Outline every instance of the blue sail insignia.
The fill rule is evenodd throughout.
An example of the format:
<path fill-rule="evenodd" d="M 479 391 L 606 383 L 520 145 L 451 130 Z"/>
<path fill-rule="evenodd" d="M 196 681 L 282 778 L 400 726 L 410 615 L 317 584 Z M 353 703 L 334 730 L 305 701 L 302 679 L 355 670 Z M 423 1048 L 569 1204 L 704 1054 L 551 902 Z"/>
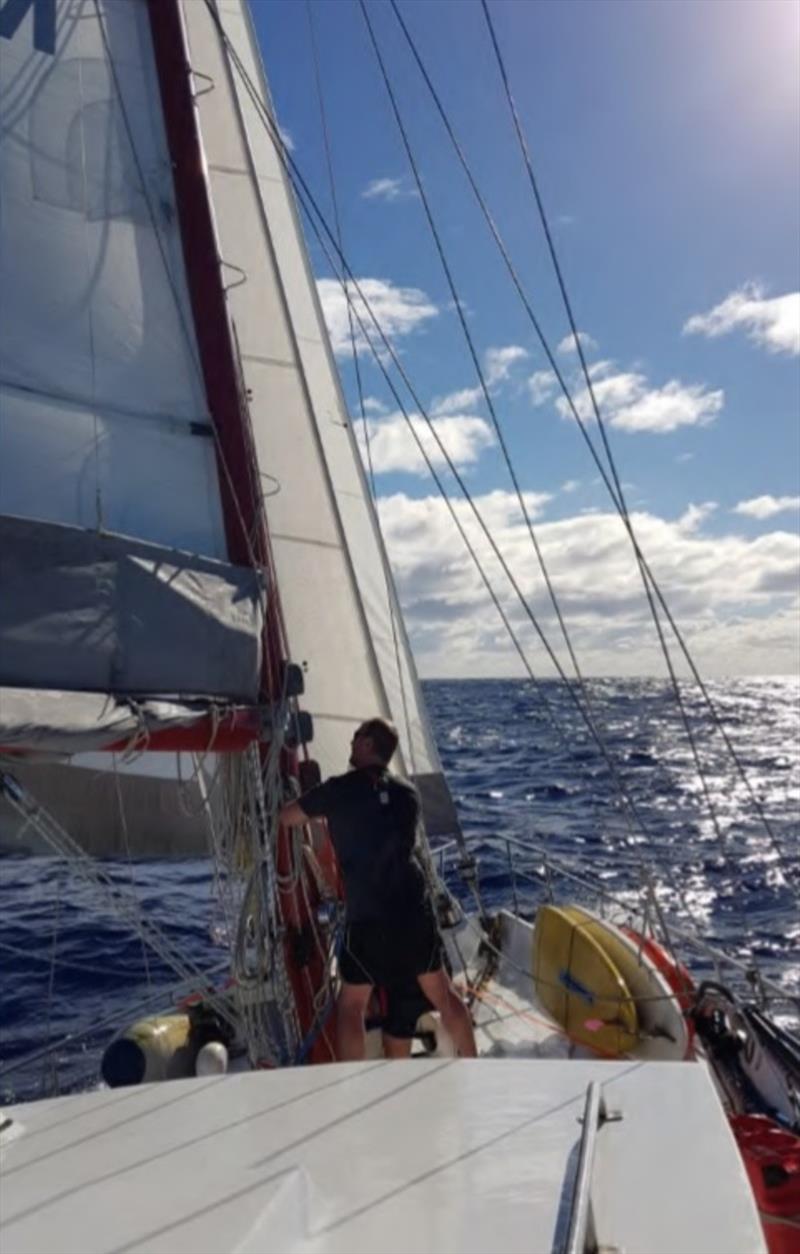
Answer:
<path fill-rule="evenodd" d="M 55 0 L 8 0 L 0 9 L 0 36 L 10 40 L 17 31 L 29 9 L 33 7 L 33 45 L 36 50 L 51 55 L 55 55 L 56 45 L 56 13 Z"/>

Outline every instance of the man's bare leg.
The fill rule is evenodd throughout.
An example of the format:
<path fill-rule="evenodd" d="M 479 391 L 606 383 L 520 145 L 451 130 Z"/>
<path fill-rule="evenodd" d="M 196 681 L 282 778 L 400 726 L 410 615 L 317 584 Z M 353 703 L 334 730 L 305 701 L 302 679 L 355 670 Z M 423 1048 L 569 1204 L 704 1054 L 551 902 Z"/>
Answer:
<path fill-rule="evenodd" d="M 409 1058 L 411 1054 L 412 1042 L 411 1038 L 401 1038 L 393 1036 L 384 1031 L 382 1035 L 383 1047 L 385 1057 L 392 1060 L 405 1059 Z"/>
<path fill-rule="evenodd" d="M 366 1051 L 365 1014 L 372 991 L 372 984 L 356 985 L 342 982 L 337 1004 L 336 1030 L 337 1036 L 337 1057 L 339 1061 L 360 1061 L 365 1059 Z"/>
<path fill-rule="evenodd" d="M 422 991 L 440 1015 L 444 1026 L 451 1036 L 460 1057 L 477 1057 L 477 1049 L 471 1019 L 466 1006 L 456 992 L 444 968 L 440 967 L 438 970 L 418 975 L 417 980 Z"/>

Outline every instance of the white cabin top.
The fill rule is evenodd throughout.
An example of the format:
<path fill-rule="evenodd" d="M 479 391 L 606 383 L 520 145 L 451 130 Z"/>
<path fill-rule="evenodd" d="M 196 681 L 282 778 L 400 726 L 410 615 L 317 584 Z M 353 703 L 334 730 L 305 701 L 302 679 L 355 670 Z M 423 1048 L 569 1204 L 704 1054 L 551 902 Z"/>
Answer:
<path fill-rule="evenodd" d="M 374 1254 L 404 1251 L 549 1254 L 561 1247 L 569 1214 L 587 1085 L 600 1079 L 607 1107 L 623 1115 L 598 1130 L 590 1194 L 598 1245 L 637 1254 L 765 1254 L 764 1240 L 748 1181 L 709 1074 L 703 1065 L 625 1062 L 416 1059 L 405 1063 L 344 1064 L 175 1082 L 39 1102 L 7 1111 L 14 1121 L 2 1136 L 2 1247 L 5 1254 L 40 1254 L 44 1250 L 121 1254 L 195 1251 Z"/>

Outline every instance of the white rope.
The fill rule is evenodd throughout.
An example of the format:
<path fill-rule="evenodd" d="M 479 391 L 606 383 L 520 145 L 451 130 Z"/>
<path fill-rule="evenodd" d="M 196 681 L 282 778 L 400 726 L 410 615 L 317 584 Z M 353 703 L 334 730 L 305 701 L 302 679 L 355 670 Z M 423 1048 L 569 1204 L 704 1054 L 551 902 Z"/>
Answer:
<path fill-rule="evenodd" d="M 250 839 L 249 860 L 251 871 L 240 915 L 234 952 L 233 968 L 239 1007 L 246 1025 L 248 1049 L 254 1064 L 267 1060 L 276 1064 L 288 1062 L 295 1056 L 301 1037 L 297 1009 L 288 974 L 283 944 L 286 931 L 281 912 L 275 854 L 278 825 L 277 819 L 281 796 L 278 787 L 285 707 L 281 706 L 273 712 L 272 730 L 263 771 L 257 748 L 251 746 L 244 754 L 246 792 L 250 821 L 246 828 Z M 271 1023 L 270 1009 L 277 1009 L 283 1040 L 277 1039 Z M 264 785 L 265 779 L 273 785 L 267 790 Z"/>
<path fill-rule="evenodd" d="M 147 751 L 150 740 L 150 731 L 143 708 L 140 703 L 131 698 L 126 698 L 125 702 L 137 721 L 136 726 L 124 747 L 119 751 L 122 763 L 129 764 Z"/>

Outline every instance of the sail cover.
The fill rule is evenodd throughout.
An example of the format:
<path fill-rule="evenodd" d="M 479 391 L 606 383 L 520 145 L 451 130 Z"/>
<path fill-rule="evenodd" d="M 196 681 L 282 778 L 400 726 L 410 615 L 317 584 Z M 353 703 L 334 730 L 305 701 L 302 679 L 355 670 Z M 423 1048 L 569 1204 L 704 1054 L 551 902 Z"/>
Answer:
<path fill-rule="evenodd" d="M 170 729 L 184 729 L 197 723 L 206 712 L 207 707 L 174 701 L 154 700 L 133 701 L 98 693 L 22 689 L 0 687 L 0 742 L 3 752 L 14 751 L 18 746 L 28 756 L 31 749 L 38 755 L 71 755 L 112 746 L 120 752 L 140 750 L 151 734 Z"/>
<path fill-rule="evenodd" d="M 255 703 L 258 699 L 261 662 L 261 590 L 258 572 L 156 545 L 77 528 L 0 516 L 0 686 L 138 695 L 169 694 Z"/>
<path fill-rule="evenodd" d="M 420 784 L 429 833 L 453 831 L 457 821 L 428 722 L 348 414 L 339 384 L 293 197 L 282 163 L 242 78 L 229 57 L 205 3 L 182 2 L 193 70 L 215 86 L 199 95 L 197 103 L 222 256 L 234 276 L 228 295 L 251 404 L 257 455 L 265 486 L 265 501 L 291 655 L 305 669 L 305 703 L 314 717 L 314 751 L 324 775 L 346 769 L 352 732 L 359 721 L 378 714 L 393 719 L 402 738 L 395 766 Z M 257 44 L 245 0 L 219 0 L 215 7 L 230 42 L 266 109 L 271 108 Z"/>

